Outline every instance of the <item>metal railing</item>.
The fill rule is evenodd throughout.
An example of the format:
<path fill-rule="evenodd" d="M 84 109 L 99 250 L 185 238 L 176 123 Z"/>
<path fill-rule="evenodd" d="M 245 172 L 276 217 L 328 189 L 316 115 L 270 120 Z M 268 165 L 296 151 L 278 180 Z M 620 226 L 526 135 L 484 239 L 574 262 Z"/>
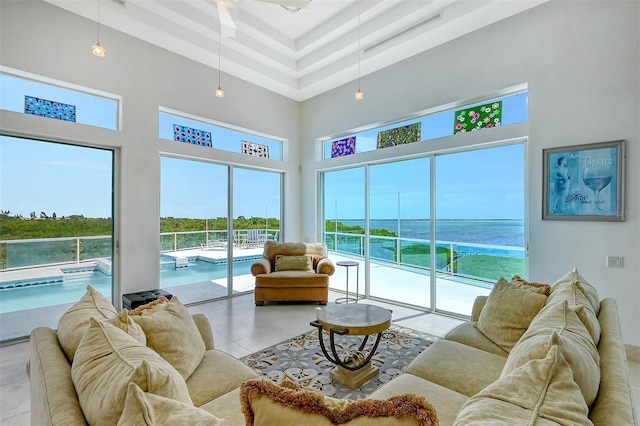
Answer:
<path fill-rule="evenodd" d="M 485 264 L 491 262 L 501 262 L 505 264 L 500 272 L 504 275 L 524 275 L 524 248 L 516 246 L 495 245 L 476 243 L 436 240 L 436 260 L 435 271 L 457 277 L 475 279 L 483 281 L 494 281 L 499 277 L 487 276 L 487 272 L 482 272 L 490 268 L 479 266 L 477 262 L 461 261 L 468 256 L 484 256 L 480 258 Z M 398 267 L 408 267 L 426 271 L 431 269 L 431 241 L 425 239 L 369 235 L 369 256 L 371 260 L 388 264 L 394 264 Z M 325 232 L 325 241 L 330 251 L 364 257 L 365 253 L 365 235 L 340 232 Z"/>

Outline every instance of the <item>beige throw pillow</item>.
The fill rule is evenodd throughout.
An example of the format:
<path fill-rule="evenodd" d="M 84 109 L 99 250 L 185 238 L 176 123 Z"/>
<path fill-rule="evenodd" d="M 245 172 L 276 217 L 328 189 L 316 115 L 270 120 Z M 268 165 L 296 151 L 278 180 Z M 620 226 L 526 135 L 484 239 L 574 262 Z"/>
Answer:
<path fill-rule="evenodd" d="M 117 426 L 150 426 L 173 425 L 197 425 L 220 426 L 230 426 L 230 423 L 225 420 L 220 419 L 205 410 L 171 399 L 142 391 L 139 386 L 134 383 L 129 383 L 124 409 Z"/>
<path fill-rule="evenodd" d="M 176 370 L 156 353 L 113 325 L 92 318 L 88 329 L 78 347 L 71 368 L 71 376 L 83 412 L 89 424 L 95 426 L 116 424 L 122 413 L 129 383 L 135 383 L 144 391 L 180 401 L 186 404 L 192 404 L 185 381 Z"/>
<path fill-rule="evenodd" d="M 313 271 L 313 260 L 311 256 L 289 256 L 277 255 L 275 263 L 275 270 L 278 271 L 298 270 L 307 271 Z"/>
<path fill-rule="evenodd" d="M 186 307 L 175 296 L 169 301 L 159 301 L 143 309 L 131 311 L 129 315 L 143 329 L 147 342 L 147 346 L 155 351 L 167 361 L 186 379 L 191 375 L 203 359 L 206 350 L 204 342 L 196 324 Z"/>
<path fill-rule="evenodd" d="M 502 426 L 525 425 L 536 425 L 593 426 L 588 417 L 589 410 L 578 387 L 573 381 L 571 369 L 557 347 L 552 345 L 544 358 L 532 360 L 491 384 L 472 397 L 465 403 L 457 417 L 454 426 L 472 426 L 497 425 Z"/>
<path fill-rule="evenodd" d="M 551 285 L 547 284 L 532 282 L 527 281 L 517 275 L 512 277 L 511 284 L 523 289 L 531 291 L 549 296 L 551 292 Z"/>
<path fill-rule="evenodd" d="M 117 310 L 112 306 L 112 302 L 88 284 L 86 293 L 82 296 L 80 300 L 68 309 L 61 317 L 58 323 L 57 333 L 59 343 L 70 363 L 73 361 L 75 352 L 83 336 L 89 327 L 89 321 L 91 317 L 102 320 L 115 318 L 118 314 Z"/>
<path fill-rule="evenodd" d="M 410 394 L 395 396 L 385 400 L 368 399 L 358 400 L 341 400 L 324 396 L 319 393 L 301 388 L 293 382 L 286 380 L 280 386 L 266 379 L 255 379 L 244 382 L 240 388 L 240 398 L 247 426 L 293 426 L 312 425 L 317 426 L 348 425 L 352 426 L 365 425 L 416 425 L 427 426 L 439 424 L 435 409 L 422 397 Z"/>
<path fill-rule="evenodd" d="M 146 337 L 141 327 L 136 323 L 133 320 L 129 315 L 129 311 L 126 309 L 124 309 L 115 317 L 105 321 L 117 327 L 135 339 L 143 345 L 146 345 Z"/>
<path fill-rule="evenodd" d="M 546 307 L 532 323 L 529 329 L 509 355 L 501 375 L 503 377 L 532 359 L 539 359 L 545 357 L 551 346 L 557 346 L 573 372 L 573 379 L 580 389 L 586 402 L 590 406 L 597 396 L 600 382 L 600 359 L 598 351 L 588 332 L 577 315 L 566 302 Z"/>
<path fill-rule="evenodd" d="M 495 285 L 489 296 L 476 324 L 477 329 L 488 338 L 506 351 L 510 351 L 527 329 L 532 320 L 542 307 L 548 298 L 542 294 L 522 289 L 509 283 L 502 277 Z"/>
<path fill-rule="evenodd" d="M 562 292 L 561 297 L 572 297 L 574 305 L 583 304 L 589 306 L 597 316 L 599 312 L 599 304 L 600 300 L 597 290 L 587 281 L 580 274 L 576 267 L 574 269 L 558 280 L 552 287 L 552 292 L 551 296 L 554 297 L 554 292 L 558 297 Z"/>

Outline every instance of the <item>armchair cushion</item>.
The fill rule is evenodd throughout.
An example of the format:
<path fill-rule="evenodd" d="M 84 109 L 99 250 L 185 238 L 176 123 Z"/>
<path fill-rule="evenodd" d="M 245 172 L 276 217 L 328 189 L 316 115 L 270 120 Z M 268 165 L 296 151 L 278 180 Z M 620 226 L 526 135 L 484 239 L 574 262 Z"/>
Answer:
<path fill-rule="evenodd" d="M 313 271 L 313 260 L 311 256 L 293 256 L 277 255 L 275 262 L 275 270 L 278 271 L 294 270 Z"/>

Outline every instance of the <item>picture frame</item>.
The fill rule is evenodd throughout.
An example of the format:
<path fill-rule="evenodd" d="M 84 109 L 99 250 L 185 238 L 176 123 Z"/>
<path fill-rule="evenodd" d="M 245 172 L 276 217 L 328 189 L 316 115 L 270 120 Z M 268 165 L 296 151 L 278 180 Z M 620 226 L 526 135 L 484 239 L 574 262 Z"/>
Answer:
<path fill-rule="evenodd" d="M 612 141 L 553 148 L 543 149 L 543 203 L 542 216 L 543 220 L 582 220 L 605 221 L 624 221 L 625 165 L 625 140 Z"/>

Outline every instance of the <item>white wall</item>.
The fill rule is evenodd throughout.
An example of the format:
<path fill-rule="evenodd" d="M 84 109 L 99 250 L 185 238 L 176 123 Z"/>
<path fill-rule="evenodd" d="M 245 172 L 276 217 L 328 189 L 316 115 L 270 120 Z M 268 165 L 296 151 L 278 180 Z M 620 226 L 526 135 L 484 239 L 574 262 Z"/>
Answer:
<path fill-rule="evenodd" d="M 107 28 L 102 29 L 101 42 L 107 50 L 106 58 L 96 58 L 89 51 L 96 38 L 96 23 L 40 1 L 1 0 L 0 5 L 0 65 L 123 96 L 123 116 L 122 131 L 118 132 L 5 111 L 0 112 L 2 130 L 64 141 L 73 141 L 118 149 L 120 158 L 119 189 L 119 210 L 115 216 L 120 219 L 120 284 L 122 293 L 157 287 L 159 279 L 159 160 L 161 151 L 208 158 L 224 162 L 243 162 L 258 167 L 273 167 L 276 162 L 233 153 L 208 150 L 158 139 L 158 105 L 267 134 L 288 139 L 291 143 L 284 161 L 277 164 L 286 172 L 285 187 L 288 202 L 283 212 L 286 239 L 299 238 L 299 176 L 298 172 L 299 144 L 299 103 L 222 73 L 222 84 L 227 96 L 223 99 L 216 99 L 213 92 L 217 86 L 217 71 L 152 45 Z"/>
<path fill-rule="evenodd" d="M 318 161 L 317 138 L 338 134 L 372 123 L 389 121 L 444 104 L 486 96 L 507 87 L 525 83 L 529 91 L 528 200 L 529 238 L 529 279 L 552 283 L 575 266 L 598 289 L 600 296 L 617 298 L 626 343 L 640 346 L 640 270 L 640 196 L 638 166 L 640 162 L 640 82 L 640 4 L 635 1 L 616 1 L 562 2 L 553 0 L 545 4 L 406 60 L 401 63 L 362 78 L 360 82 L 366 98 L 361 102 L 353 101 L 354 82 L 302 103 L 302 153 L 304 202 L 302 208 L 303 236 L 315 239 L 317 215 L 314 201 L 306 196 L 316 192 L 316 169 L 326 167 L 326 162 Z M 543 148 L 614 140 L 627 139 L 626 196 L 626 222 L 541 221 Z M 605 269 L 605 255 L 625 256 L 624 269 Z"/>

